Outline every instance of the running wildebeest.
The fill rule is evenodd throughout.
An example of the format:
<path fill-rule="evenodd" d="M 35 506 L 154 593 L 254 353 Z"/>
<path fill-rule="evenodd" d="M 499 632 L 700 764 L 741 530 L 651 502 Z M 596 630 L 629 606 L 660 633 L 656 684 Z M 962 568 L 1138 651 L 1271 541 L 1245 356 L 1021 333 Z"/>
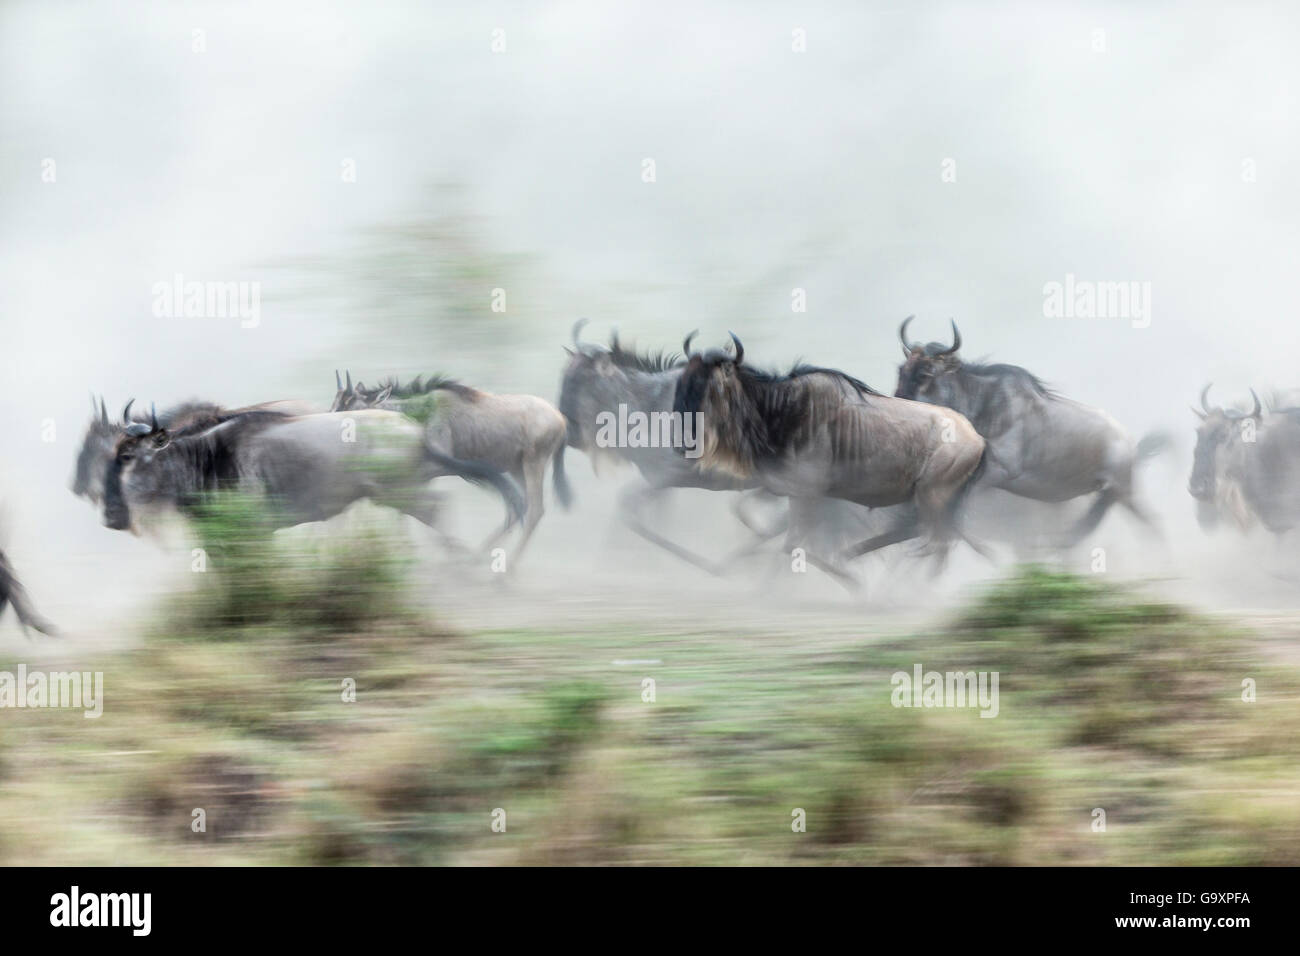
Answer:
<path fill-rule="evenodd" d="M 965 417 L 954 411 L 883 395 L 843 371 L 800 364 L 784 375 L 757 370 L 744 364 L 744 346 L 733 332 L 734 355 L 720 349 L 691 354 L 686 340 L 687 362 L 676 386 L 673 409 L 680 414 L 701 416 L 702 467 L 743 481 L 754 480 L 771 493 L 795 499 L 833 497 L 874 508 L 905 505 L 891 528 L 846 550 L 851 558 L 926 533 L 942 565 L 950 538 L 958 535 L 983 553 L 961 530 L 958 511 L 968 489 L 982 471 L 985 443 Z"/>
<path fill-rule="evenodd" d="M 1090 508 L 1069 533 L 1072 545 L 1095 529 L 1111 506 L 1118 502 L 1154 531 L 1155 523 L 1134 498 L 1133 475 L 1135 463 L 1157 453 L 1166 443 L 1162 436 L 1148 435 L 1135 445 L 1126 430 L 1105 412 L 1057 395 L 1026 369 L 1013 365 L 964 362 L 958 355 L 963 340 L 953 321 L 953 345 L 912 343 L 906 338 L 909 316 L 898 331 L 906 358 L 900 368 L 895 396 L 951 408 L 967 417 L 988 444 L 982 487 L 1000 488 L 1020 496 L 1046 502 L 1062 502 L 1083 495 L 1098 493 Z"/>
<path fill-rule="evenodd" d="M 522 534 L 515 556 L 519 559 L 544 513 L 544 477 L 548 461 L 553 463 L 555 496 L 565 510 L 571 505 L 572 496 L 564 470 L 563 456 L 566 428 L 564 416 L 548 402 L 533 395 L 488 393 L 436 375 L 425 382 L 422 376 L 404 386 L 392 379 L 371 390 L 359 382 L 353 385 L 349 371 L 346 386 L 335 374 L 338 386 L 332 411 L 347 411 L 360 408 L 382 408 L 426 417 L 426 434 L 431 445 L 449 456 L 476 461 L 509 474 L 523 486 L 525 505 Z"/>
<path fill-rule="evenodd" d="M 85 498 L 99 507 L 105 494 L 103 484 L 106 468 L 113 460 L 118 442 L 127 428 L 134 424 L 149 423 L 152 419 L 142 411 L 132 414 L 133 400 L 127 402 L 119 424 L 110 420 L 102 396 L 97 403 L 92 394 L 93 414 L 78 452 L 71 490 L 76 496 Z M 163 427 L 172 431 L 201 424 L 215 425 L 231 416 L 256 409 L 276 410 L 294 414 L 308 414 L 318 410 L 304 403 L 286 400 L 268 402 L 243 408 L 227 409 L 215 403 L 191 399 L 154 415 Z"/>
<path fill-rule="evenodd" d="M 0 616 L 8 605 L 12 605 L 21 628 L 26 636 L 29 626 L 48 636 L 55 636 L 56 632 L 52 625 L 37 614 L 27 598 L 26 590 L 18 580 L 4 551 L 0 548 Z"/>
<path fill-rule="evenodd" d="M 573 347 L 564 349 L 570 358 L 562 379 L 560 405 L 568 423 L 568 446 L 587 452 L 598 475 L 606 462 L 632 464 L 644 479 L 627 487 L 620 497 L 620 516 L 633 532 L 672 554 L 712 574 L 720 574 L 735 561 L 750 554 L 764 542 L 787 530 L 785 551 L 803 547 L 811 564 L 835 576 L 842 583 L 859 584 L 851 573 L 838 566 L 835 559 L 844 535 L 877 531 L 884 523 L 879 515 L 850 504 L 829 499 L 798 498 L 787 501 L 788 513 L 769 527 L 762 526 L 750 512 L 757 503 L 781 501 L 763 489 L 758 481 L 701 469 L 697 462 L 672 447 L 673 399 L 685 360 L 675 354 L 645 353 L 623 347 L 613 332 L 608 348 L 579 340 L 587 319 L 579 319 L 572 329 Z M 719 561 L 711 561 L 651 530 L 644 511 L 671 490 L 685 488 L 739 492 L 732 505 L 732 513 L 752 533 L 754 541 L 740 546 Z M 601 432 L 600 419 L 643 416 L 647 426 L 645 441 L 609 442 Z"/>
<path fill-rule="evenodd" d="M 614 333 L 609 348 L 580 341 L 580 334 L 588 319 L 578 319 L 571 331 L 573 347 L 564 349 L 570 357 L 561 381 L 560 408 L 567 423 L 566 445 L 586 453 L 598 475 L 606 463 L 632 464 L 644 480 L 627 487 L 620 496 L 619 511 L 625 523 L 638 535 L 695 566 L 714 574 L 721 573 L 718 565 L 650 530 L 644 510 L 674 488 L 696 488 L 718 491 L 742 491 L 756 489 L 756 482 L 738 480 L 728 476 L 703 472 L 694 464 L 662 441 L 639 443 L 606 443 L 599 434 L 601 417 L 623 415 L 671 416 L 673 395 L 683 362 L 678 356 L 662 353 L 640 353 L 622 347 Z M 740 500 L 733 509 L 746 526 L 764 538 L 745 513 Z"/>
<path fill-rule="evenodd" d="M 507 527 L 522 514 L 522 501 L 514 484 L 501 472 L 481 463 L 459 460 L 429 446 L 420 425 L 395 412 L 375 410 L 297 416 L 275 410 L 255 409 L 230 415 L 218 424 L 199 422 L 171 432 L 156 420 L 126 426 L 104 478 L 104 522 L 119 531 L 133 527 L 133 507 L 171 505 L 186 513 L 210 493 L 229 487 L 259 493 L 267 499 L 275 528 L 331 518 L 359 499 L 367 499 L 410 515 L 436 530 L 437 494 L 428 485 L 433 478 L 454 474 L 473 482 L 490 484 L 504 497 L 508 512 Z"/>
<path fill-rule="evenodd" d="M 1258 397 L 1252 388 L 1253 410 L 1244 412 L 1208 406 L 1209 383 L 1201 392 L 1200 409 L 1192 408 L 1200 420 L 1188 489 L 1196 501 L 1202 526 L 1210 529 L 1225 512 L 1243 532 L 1249 530 L 1257 520 L 1274 535 L 1281 535 L 1300 525 L 1300 409 L 1281 409 L 1264 416 Z"/>

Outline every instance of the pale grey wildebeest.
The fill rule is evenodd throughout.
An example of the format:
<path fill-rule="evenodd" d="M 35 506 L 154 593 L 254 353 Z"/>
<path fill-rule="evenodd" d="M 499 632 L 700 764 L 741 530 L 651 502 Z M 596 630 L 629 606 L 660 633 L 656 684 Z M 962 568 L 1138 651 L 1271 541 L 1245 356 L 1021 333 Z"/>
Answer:
<path fill-rule="evenodd" d="M 91 395 L 92 416 L 78 451 L 71 488 L 74 495 L 85 498 L 97 507 L 101 506 L 104 498 L 104 479 L 107 468 L 114 458 L 118 442 L 127 428 L 134 424 L 151 423 L 151 414 L 142 410 L 132 413 L 133 400 L 127 402 L 119 422 L 111 421 L 102 397 L 97 400 Z M 216 425 L 232 416 L 257 409 L 278 411 L 290 414 L 308 414 L 320 410 L 305 403 L 285 400 L 262 403 L 258 405 L 229 409 L 208 401 L 190 400 L 153 415 L 160 425 L 174 433 L 183 428 L 191 428 L 198 425 Z"/>
<path fill-rule="evenodd" d="M 812 563 L 844 580 L 852 577 L 832 564 L 839 535 L 872 523 L 867 512 L 824 500 L 805 499 L 789 502 L 790 512 L 765 526 L 751 511 L 754 505 L 781 503 L 761 488 L 758 481 L 700 468 L 697 462 L 673 447 L 671 431 L 666 442 L 662 423 L 667 420 L 671 429 L 676 384 L 686 362 L 678 355 L 662 352 L 652 353 L 624 347 L 613 332 L 608 347 L 582 341 L 580 335 L 588 320 L 580 319 L 572 326 L 572 348 L 564 348 L 569 358 L 561 381 L 560 408 L 567 422 L 567 445 L 587 454 L 598 476 L 606 467 L 628 464 L 636 468 L 642 480 L 629 485 L 620 495 L 618 511 L 623 521 L 635 534 L 696 567 L 718 576 L 765 541 L 788 529 L 787 548 L 804 547 Z M 741 493 L 732 504 L 732 511 L 754 538 L 720 559 L 709 559 L 653 531 L 647 510 L 662 502 L 670 490 L 690 488 Z M 642 441 L 609 441 L 609 431 L 601 426 L 612 421 L 633 420 L 636 415 L 648 424 Z M 685 442 L 687 430 L 683 421 L 680 438 Z"/>
<path fill-rule="evenodd" d="M 1120 503 L 1150 529 L 1159 530 L 1133 493 L 1134 464 L 1159 452 L 1166 444 L 1165 436 L 1148 435 L 1135 445 L 1128 432 L 1104 411 L 1055 394 L 1027 369 L 1013 365 L 964 362 L 958 354 L 963 341 L 953 321 L 953 342 L 949 347 L 935 341 L 924 345 L 907 340 L 908 317 L 898 331 L 906 358 L 900 368 L 895 396 L 947 407 L 963 414 L 988 444 L 982 487 L 998 488 L 1037 501 L 1062 502 L 1084 495 L 1097 494 L 1090 508 L 1069 533 L 1067 544 L 1074 544 L 1095 529 L 1113 504 Z"/>
<path fill-rule="evenodd" d="M 274 410 L 256 409 L 228 416 L 216 425 L 201 421 L 171 432 L 156 420 L 128 425 L 119 439 L 104 479 L 104 524 L 118 530 L 132 529 L 134 509 L 170 505 L 185 513 L 216 491 L 233 488 L 265 496 L 274 528 L 330 519 L 358 500 L 366 499 L 409 515 L 436 530 L 438 495 L 429 485 L 436 476 L 451 475 L 492 485 L 507 503 L 507 527 L 523 513 L 517 487 L 499 471 L 482 464 L 455 459 L 428 445 L 422 426 L 393 411 L 375 410 L 297 416 Z"/>
<path fill-rule="evenodd" d="M 1200 420 L 1188 489 L 1196 502 L 1201 526 L 1209 531 L 1223 515 L 1229 517 L 1241 531 L 1248 531 L 1258 522 L 1275 535 L 1281 536 L 1300 525 L 1300 408 L 1274 409 L 1265 417 L 1258 398 L 1252 389 L 1253 408 L 1248 412 L 1209 406 L 1207 383 L 1200 396 L 1200 409 L 1192 408 Z"/>
<path fill-rule="evenodd" d="M 845 550 L 846 557 L 856 556 L 925 534 L 942 568 L 951 539 L 961 537 L 983 554 L 983 549 L 962 531 L 959 510 L 968 490 L 983 468 L 985 443 L 965 417 L 951 410 L 886 396 L 840 370 L 800 364 L 784 375 L 745 366 L 743 345 L 733 332 L 734 354 L 718 349 L 703 353 L 689 353 L 675 390 L 673 410 L 685 415 L 701 415 L 703 453 L 699 463 L 706 469 L 745 481 L 754 480 L 771 493 L 796 499 L 834 497 L 872 508 L 901 506 L 890 528 Z"/>
<path fill-rule="evenodd" d="M 49 636 L 55 636 L 56 632 L 51 624 L 45 620 L 35 611 L 28 598 L 25 589 L 19 581 L 4 551 L 0 548 L 0 616 L 8 605 L 12 605 L 19 624 L 25 635 L 29 627 Z"/>
<path fill-rule="evenodd" d="M 385 408 L 424 419 L 426 436 L 431 446 L 453 457 L 477 461 L 510 475 L 523 486 L 525 505 L 522 534 L 514 558 L 518 561 L 544 513 L 544 477 L 548 463 L 554 463 L 554 487 L 557 500 L 567 510 L 572 496 L 564 470 L 563 455 L 566 430 L 564 416 L 546 400 L 527 394 L 493 394 L 438 375 L 424 381 L 422 376 L 405 385 L 391 379 L 370 390 L 360 382 L 353 385 L 349 371 L 345 384 L 336 373 L 337 390 L 331 411 L 344 411 L 363 408 Z M 505 528 L 487 544 L 488 548 L 505 533 Z"/>

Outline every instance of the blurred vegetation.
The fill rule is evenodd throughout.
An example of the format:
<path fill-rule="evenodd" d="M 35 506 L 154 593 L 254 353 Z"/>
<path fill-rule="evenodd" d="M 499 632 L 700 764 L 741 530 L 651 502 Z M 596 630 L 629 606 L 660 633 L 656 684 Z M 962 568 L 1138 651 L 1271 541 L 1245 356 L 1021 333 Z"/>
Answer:
<path fill-rule="evenodd" d="M 1258 636 L 1096 581 L 1032 568 L 1014 574 L 935 631 L 873 640 L 811 631 L 781 636 L 626 627 L 578 633 L 545 629 L 447 634 L 410 606 L 419 589 L 381 529 L 363 523 L 328 545 L 253 536 L 259 518 L 238 501 L 200 523 L 214 554 L 201 583 L 166 606 L 138 649 L 105 659 L 106 715 L 92 722 L 77 712 L 8 711 L 0 729 L 0 863 L 421 864 L 602 863 L 1147 864 L 1300 864 L 1300 672 L 1285 663 L 1265 664 Z M 997 670 L 1001 675 L 999 717 L 980 718 L 978 710 L 893 708 L 889 675 L 919 663 L 927 670 Z M 194 807 L 207 810 L 208 833 L 190 832 Z M 1258 701 L 1241 701 L 1242 678 L 1257 680 Z M 1094 807 L 1106 810 L 1107 832 L 1092 832 Z M 806 811 L 807 833 L 791 832 L 794 809 Z M 657 680 L 656 701 L 641 699 L 646 676 Z M 497 808 L 507 811 L 506 833 L 490 829 Z M 355 680 L 356 703 L 342 701 L 343 679 Z M 612 666 L 627 658 L 663 662 Z"/>

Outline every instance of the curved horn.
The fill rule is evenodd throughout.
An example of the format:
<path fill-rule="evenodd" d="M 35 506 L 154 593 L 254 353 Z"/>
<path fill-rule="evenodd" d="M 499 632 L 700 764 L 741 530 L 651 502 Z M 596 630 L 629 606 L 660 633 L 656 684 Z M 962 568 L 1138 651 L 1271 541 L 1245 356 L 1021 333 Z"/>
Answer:
<path fill-rule="evenodd" d="M 900 326 L 899 333 L 900 340 L 905 351 L 910 353 L 916 346 L 908 341 L 906 331 L 909 324 L 916 316 L 910 315 L 903 320 Z"/>
<path fill-rule="evenodd" d="M 338 369 L 335 370 L 336 378 L 336 388 L 340 391 L 343 387 L 342 379 Z"/>
<path fill-rule="evenodd" d="M 156 412 L 156 404 L 151 401 L 151 421 L 152 431 L 155 432 L 159 431 L 159 427 Z"/>
<path fill-rule="evenodd" d="M 618 351 L 620 348 L 618 330 L 617 325 L 611 329 L 610 347 L 612 351 Z"/>
<path fill-rule="evenodd" d="M 1262 409 L 1260 400 L 1254 389 L 1251 387 L 1250 392 L 1254 402 L 1254 406 L 1253 410 L 1248 417 L 1256 419 L 1260 419 L 1262 414 Z"/>
<path fill-rule="evenodd" d="M 686 336 L 683 342 L 683 352 L 685 357 L 689 359 L 692 354 L 690 347 L 690 344 L 693 338 L 698 334 L 699 330 L 694 330 Z"/>
<path fill-rule="evenodd" d="M 743 362 L 744 350 L 743 344 L 741 342 L 734 332 L 728 332 L 735 345 L 736 350 L 735 359 L 735 364 L 738 365 Z"/>
<path fill-rule="evenodd" d="M 939 353 L 941 355 L 950 355 L 956 353 L 960 348 L 962 343 L 962 339 L 958 328 L 954 320 L 950 319 L 953 335 L 953 343 L 951 347 Z"/>
<path fill-rule="evenodd" d="M 579 338 L 582 329 L 588 324 L 590 320 L 586 318 L 579 318 L 574 324 L 571 331 L 571 337 L 575 349 L 581 349 Z"/>
<path fill-rule="evenodd" d="M 353 389 L 352 381 L 350 371 L 350 369 L 346 371 L 346 386 L 348 391 L 351 392 Z"/>
<path fill-rule="evenodd" d="M 110 425 L 110 421 L 106 409 L 106 404 L 101 394 L 99 409 L 102 424 L 106 426 Z"/>
<path fill-rule="evenodd" d="M 1212 385 L 1212 382 L 1208 382 L 1201 391 L 1200 400 L 1202 411 L 1208 415 L 1212 412 L 1207 403 L 1208 393 Z"/>
<path fill-rule="evenodd" d="M 130 410 L 134 402 L 133 398 L 126 403 L 122 413 L 122 420 L 123 424 L 129 424 L 130 419 L 129 418 Z"/>

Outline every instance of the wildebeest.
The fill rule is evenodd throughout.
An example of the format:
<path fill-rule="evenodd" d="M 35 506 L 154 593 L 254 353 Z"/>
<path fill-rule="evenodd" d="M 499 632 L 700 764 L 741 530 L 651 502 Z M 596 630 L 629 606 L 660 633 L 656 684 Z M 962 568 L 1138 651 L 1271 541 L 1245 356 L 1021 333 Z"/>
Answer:
<path fill-rule="evenodd" d="M 404 385 L 391 379 L 370 390 L 359 382 L 353 385 L 349 371 L 346 386 L 335 374 L 338 387 L 332 411 L 376 407 L 418 415 L 426 420 L 426 436 L 431 445 L 449 456 L 480 462 L 513 476 L 524 488 L 525 510 L 522 535 L 515 555 L 518 560 L 544 513 L 544 477 L 548 462 L 553 462 L 555 497 L 567 509 L 573 500 L 562 463 L 566 429 L 564 416 L 550 403 L 538 397 L 524 394 L 496 394 L 473 388 L 448 378 L 435 376 L 425 381 L 422 376 Z"/>
<path fill-rule="evenodd" d="M 1154 454 L 1166 443 L 1162 436 L 1145 436 L 1136 446 L 1124 428 L 1105 412 L 1057 395 L 1026 369 L 1014 365 L 965 362 L 958 355 L 963 340 L 953 321 L 953 345 L 912 343 L 907 338 L 908 317 L 898 330 L 906 359 L 899 369 L 896 396 L 950 408 L 964 415 L 988 444 L 982 486 L 1002 489 L 1023 497 L 1048 502 L 1060 502 L 1096 492 L 1096 500 L 1070 533 L 1071 544 L 1093 531 L 1113 504 L 1119 502 L 1151 529 L 1155 524 L 1134 498 L 1133 475 L 1135 462 Z"/>
<path fill-rule="evenodd" d="M 28 627 L 50 636 L 57 634 L 52 625 L 36 613 L 27 596 L 26 591 L 17 578 L 4 551 L 0 548 L 0 616 L 8 605 L 12 605 L 20 626 L 26 635 Z"/>
<path fill-rule="evenodd" d="M 719 565 L 653 531 L 647 522 L 646 509 L 674 488 L 696 488 L 718 491 L 743 491 L 757 489 L 757 482 L 703 471 L 664 442 L 605 442 L 601 435 L 601 422 L 612 416 L 644 415 L 647 422 L 671 416 L 676 383 L 684 363 L 678 356 L 666 353 L 645 353 L 622 347 L 614 333 L 608 347 L 581 341 L 580 334 L 588 320 L 580 318 L 571 329 L 572 347 L 564 349 L 570 358 L 562 376 L 559 405 L 567 424 L 567 446 L 587 453 L 598 475 L 606 462 L 632 464 L 644 480 L 627 487 L 620 496 L 619 511 L 623 520 L 636 534 L 695 566 L 714 574 L 720 573 Z M 733 510 L 746 526 L 765 538 L 746 513 L 743 499 L 737 501 Z"/>
<path fill-rule="evenodd" d="M 115 454 L 118 442 L 128 427 L 151 422 L 151 416 L 142 411 L 132 412 L 133 400 L 127 402 L 119 423 L 111 422 L 102 397 L 97 402 L 92 394 L 92 416 L 78 451 L 71 489 L 74 495 L 85 498 L 97 506 L 101 505 L 104 497 L 104 475 Z M 231 409 L 207 401 L 190 400 L 153 414 L 160 425 L 174 433 L 180 429 L 204 425 L 215 425 L 229 417 L 257 409 L 273 410 L 291 414 L 307 414 L 319 410 L 302 402 L 284 400 Z"/>
<path fill-rule="evenodd" d="M 1271 533 L 1282 535 L 1300 524 L 1300 409 L 1281 409 L 1264 416 L 1257 394 L 1252 389 L 1253 409 L 1247 413 L 1208 405 L 1209 383 L 1201 392 L 1200 409 L 1192 408 L 1200 420 L 1188 489 L 1198 505 L 1198 516 L 1203 527 L 1210 528 L 1226 513 L 1242 531 L 1249 530 L 1258 519 Z"/>
<path fill-rule="evenodd" d="M 926 532 L 942 560 L 953 535 L 964 537 L 957 513 L 965 493 L 982 468 L 985 443 L 965 417 L 953 411 L 883 395 L 843 371 L 801 364 L 780 375 L 744 365 L 744 346 L 733 332 L 734 355 L 720 349 L 692 354 L 686 341 L 687 362 L 676 385 L 673 408 L 682 415 L 699 415 L 703 452 L 700 463 L 705 469 L 743 481 L 754 480 L 771 493 L 794 498 L 835 497 L 873 508 L 906 505 L 892 528 L 847 550 L 852 557 Z"/>
<path fill-rule="evenodd" d="M 481 463 L 455 459 L 428 445 L 420 425 L 395 412 L 379 410 L 297 416 L 271 409 L 253 409 L 225 417 L 220 423 L 196 422 L 172 432 L 155 420 L 126 426 L 104 478 L 104 524 L 121 531 L 133 527 L 132 508 L 168 504 L 186 513 L 213 491 L 232 488 L 259 493 L 268 501 L 271 521 L 276 528 L 327 519 L 363 498 L 399 510 L 434 528 L 438 497 L 429 485 L 433 478 L 449 474 L 492 485 L 507 502 L 508 525 L 522 514 L 522 503 L 515 485 L 499 471 Z"/>

